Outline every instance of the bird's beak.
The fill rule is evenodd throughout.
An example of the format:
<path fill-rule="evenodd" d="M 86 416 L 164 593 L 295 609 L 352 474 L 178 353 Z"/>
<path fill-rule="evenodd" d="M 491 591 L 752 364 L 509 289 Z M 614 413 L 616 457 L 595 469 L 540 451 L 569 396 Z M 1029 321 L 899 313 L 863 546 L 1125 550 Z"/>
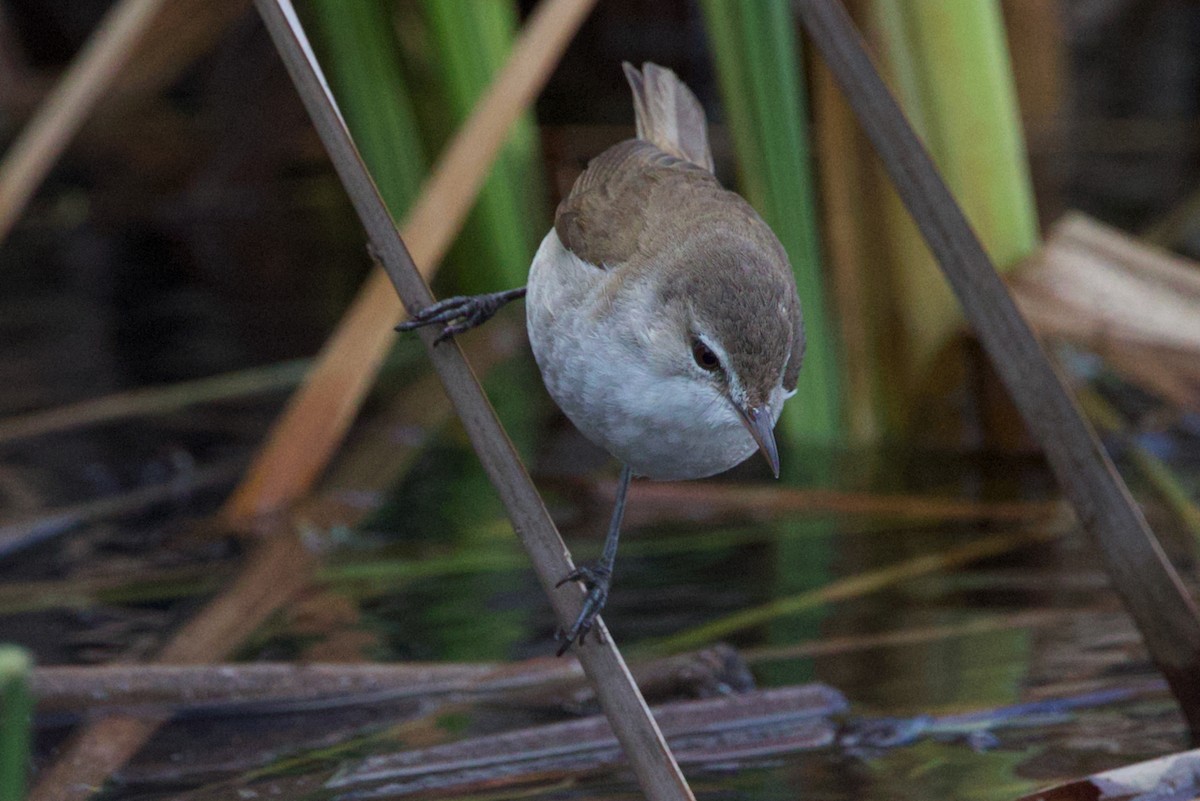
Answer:
<path fill-rule="evenodd" d="M 780 462 L 773 431 L 773 418 L 767 407 L 752 407 L 747 409 L 737 406 L 738 410 L 744 423 L 772 470 L 774 477 L 778 478 L 780 474 Z"/>

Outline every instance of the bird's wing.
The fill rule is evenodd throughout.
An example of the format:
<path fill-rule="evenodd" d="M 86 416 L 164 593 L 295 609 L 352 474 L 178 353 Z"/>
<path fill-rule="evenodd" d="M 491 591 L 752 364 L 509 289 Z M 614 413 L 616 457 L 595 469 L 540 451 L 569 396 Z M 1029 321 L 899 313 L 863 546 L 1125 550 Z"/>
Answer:
<path fill-rule="evenodd" d="M 663 232 L 654 230 L 663 217 L 664 203 L 686 202 L 699 196 L 725 192 L 712 174 L 702 168 L 664 152 L 650 142 L 639 140 L 627 140 L 611 147 L 592 160 L 577 180 L 569 195 L 557 207 L 554 227 L 563 245 L 585 262 L 604 268 L 614 267 L 629 261 L 646 248 L 647 239 Z"/>

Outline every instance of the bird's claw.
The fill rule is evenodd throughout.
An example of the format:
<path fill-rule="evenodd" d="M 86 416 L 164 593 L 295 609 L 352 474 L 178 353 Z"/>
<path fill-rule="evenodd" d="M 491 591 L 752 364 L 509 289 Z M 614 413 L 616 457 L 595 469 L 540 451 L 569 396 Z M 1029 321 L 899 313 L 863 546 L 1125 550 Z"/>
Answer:
<path fill-rule="evenodd" d="M 435 341 L 435 345 L 478 326 L 490 319 L 506 303 L 519 295 L 517 290 L 478 295 L 451 297 L 432 304 L 411 315 L 410 319 L 395 327 L 397 331 L 405 332 L 429 325 L 444 324 Z"/>
<path fill-rule="evenodd" d="M 587 590 L 581 610 L 571 627 L 565 631 L 561 629 L 555 634 L 560 644 L 556 654 L 561 657 L 573 643 L 584 644 L 588 633 L 592 631 L 596 620 L 607 601 L 612 575 L 611 568 L 601 564 L 578 567 L 556 584 L 556 588 L 572 581 L 581 581 Z M 599 643 L 599 633 L 594 638 Z"/>
<path fill-rule="evenodd" d="M 456 296 L 438 302 L 424 308 L 396 327 L 397 331 L 405 332 L 429 325 L 444 324 L 441 331 L 435 340 L 435 344 L 443 342 L 453 336 L 464 332 L 486 321 L 495 311 L 486 301 L 487 296 Z"/>

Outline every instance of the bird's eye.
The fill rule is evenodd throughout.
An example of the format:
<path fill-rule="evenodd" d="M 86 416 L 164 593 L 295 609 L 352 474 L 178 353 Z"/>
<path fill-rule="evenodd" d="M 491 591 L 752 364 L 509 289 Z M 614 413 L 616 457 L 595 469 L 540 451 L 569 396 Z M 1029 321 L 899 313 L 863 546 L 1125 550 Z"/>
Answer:
<path fill-rule="evenodd" d="M 720 361 L 714 352 L 699 339 L 693 341 L 692 350 L 692 354 L 697 365 L 703 369 L 710 372 L 717 371 L 720 367 Z"/>

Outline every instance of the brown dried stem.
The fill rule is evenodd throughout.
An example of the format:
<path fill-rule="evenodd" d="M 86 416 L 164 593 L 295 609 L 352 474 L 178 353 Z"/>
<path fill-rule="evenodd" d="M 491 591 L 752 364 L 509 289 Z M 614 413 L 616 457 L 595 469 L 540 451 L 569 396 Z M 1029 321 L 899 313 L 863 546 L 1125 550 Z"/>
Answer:
<path fill-rule="evenodd" d="M 407 699 L 453 703 L 504 700 L 509 703 L 560 705 L 567 702 L 576 708 L 592 699 L 581 666 L 575 658 L 540 657 L 517 663 L 302 664 L 270 663 L 201 665 L 114 665 L 46 667 L 33 670 L 32 687 L 42 712 L 159 711 L 201 710 L 215 707 L 219 714 L 229 714 L 231 704 L 267 711 L 325 709 Z M 744 664 L 731 646 L 716 647 L 644 662 L 634 667 L 634 674 L 645 693 L 665 699 L 689 694 L 720 693 L 719 687 L 739 679 L 732 675 L 744 671 Z"/>

